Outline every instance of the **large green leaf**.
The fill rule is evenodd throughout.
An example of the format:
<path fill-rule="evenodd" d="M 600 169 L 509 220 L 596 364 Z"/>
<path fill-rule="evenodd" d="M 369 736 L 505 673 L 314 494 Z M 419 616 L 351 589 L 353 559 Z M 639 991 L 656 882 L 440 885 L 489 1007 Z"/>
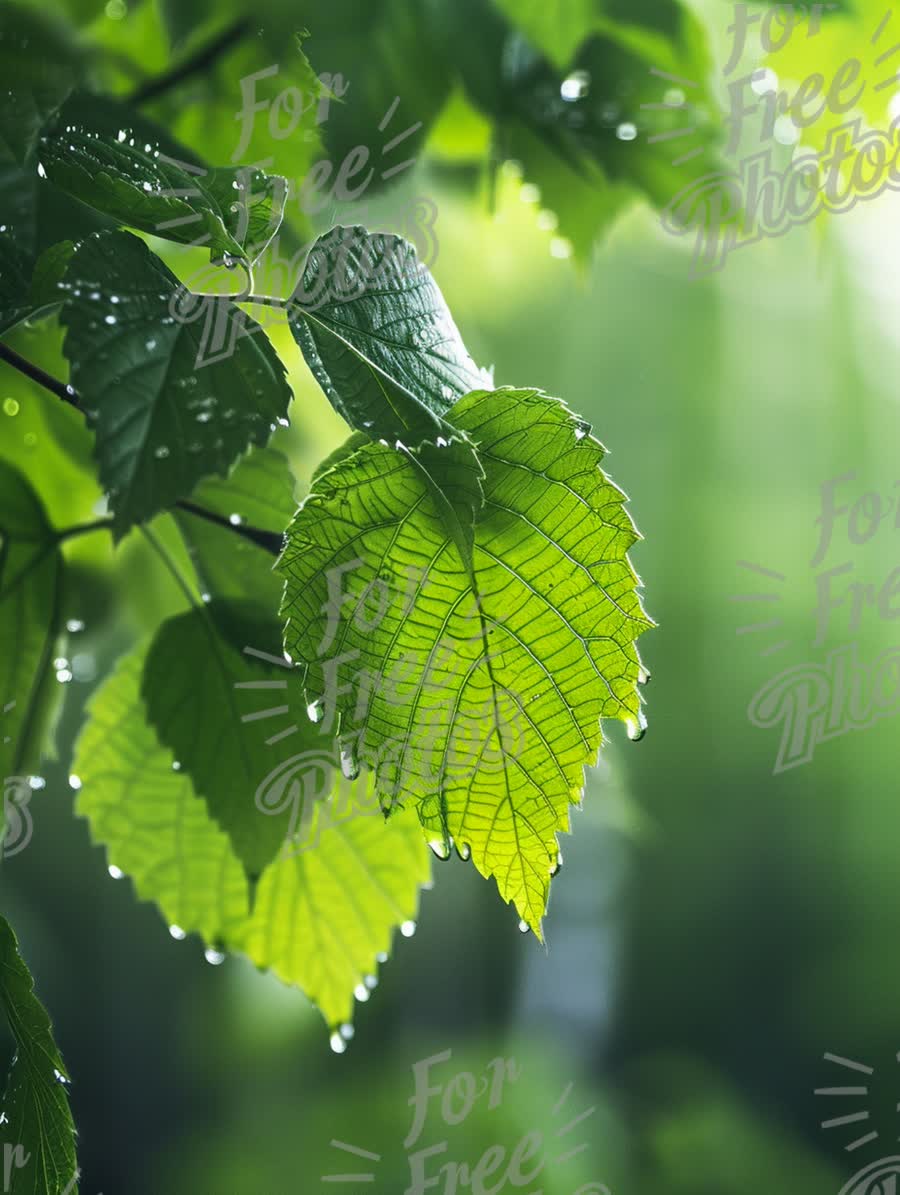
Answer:
<path fill-rule="evenodd" d="M 306 717 L 297 684 L 289 687 L 286 665 L 279 667 L 241 650 L 266 651 L 271 658 L 278 648 L 278 632 L 238 605 L 214 602 L 168 620 L 157 631 L 146 660 L 142 689 L 151 723 L 156 727 L 161 742 L 171 749 L 209 807 L 213 819 L 229 834 L 235 852 L 254 883 L 279 851 L 289 832 L 290 810 L 279 816 L 266 816 L 254 805 L 254 795 L 272 755 L 261 720 L 278 710 L 300 722 Z M 242 691 L 248 700 L 242 712 L 240 705 Z"/>
<path fill-rule="evenodd" d="M 313 372 L 332 404 L 352 427 L 377 437 L 396 436 L 421 421 L 436 427 L 434 416 L 442 416 L 460 395 L 491 383 L 490 374 L 478 368 L 468 353 L 445 301 L 429 270 L 418 262 L 415 248 L 397 235 L 369 233 L 365 228 L 337 226 L 316 241 L 309 254 L 301 284 L 295 292 L 289 312 L 291 328 Z M 393 387 L 373 382 L 373 367 L 381 379 L 387 378 Z"/>
<path fill-rule="evenodd" d="M 14 1195 L 78 1195 L 78 1177 L 74 1127 L 65 1086 L 69 1080 L 47 1013 L 35 995 L 33 979 L 20 954 L 15 936 L 7 921 L 0 916 L 0 1002 L 14 1037 L 16 1052 L 3 1097 L 0 1119 L 0 1145 L 10 1184 L 3 1189 Z"/>
<path fill-rule="evenodd" d="M 477 446 L 485 470 L 483 515 L 475 528 L 474 578 L 459 561 L 427 487 L 403 455 L 387 445 L 368 444 L 321 475 L 291 525 L 279 568 L 285 577 L 286 649 L 305 668 L 308 697 L 322 703 L 330 721 L 338 714 L 344 751 L 374 771 L 382 804 L 415 803 L 428 836 L 469 851 L 482 874 L 495 876 L 502 895 L 538 933 L 558 855 L 557 833 L 569 827 L 569 805 L 581 799 L 585 766 L 595 763 L 601 742 L 600 718 L 622 718 L 636 734 L 643 723 L 638 685 L 642 670 L 634 639 L 649 626 L 626 552 L 637 538 L 621 493 L 601 472 L 602 447 L 562 403 L 533 390 L 470 393 L 454 406 L 448 416 Z"/>
<path fill-rule="evenodd" d="M 36 144 L 42 125 L 59 107 L 77 82 L 82 66 L 79 52 L 68 36 L 65 27 L 34 9 L 3 2 L 0 7 L 0 161 L 11 160 L 23 164 Z"/>
<path fill-rule="evenodd" d="M 132 876 L 138 897 L 156 902 L 167 922 L 201 934 L 212 949 L 245 951 L 257 966 L 271 969 L 285 982 L 302 988 L 319 1007 L 330 1027 L 351 1019 L 354 992 L 367 993 L 366 979 L 377 972 L 378 956 L 390 950 L 393 928 L 416 917 L 419 888 L 430 880 L 430 858 L 414 816 L 384 824 L 379 816 L 328 816 L 342 792 L 345 808 L 371 811 L 371 802 L 360 798 L 362 781 L 344 781 L 329 802 L 317 804 L 304 839 L 268 868 L 260 881 L 253 914 L 248 919 L 245 876 L 225 834 L 214 824 L 185 771 L 174 771 L 172 752 L 160 745 L 146 719 L 140 689 L 144 658 L 138 653 L 125 658 L 90 703 L 89 718 L 77 745 L 74 767 L 82 782 L 77 811 L 90 820 L 93 838 L 107 847 L 110 864 Z M 331 761 L 329 744 L 306 719 L 294 733 L 272 748 L 269 768 L 280 776 L 265 788 L 275 808 L 282 799 L 317 798 L 323 771 L 307 763 L 312 780 L 305 796 L 304 759 Z"/>
<path fill-rule="evenodd" d="M 52 691 L 55 685 L 52 663 L 60 629 L 63 563 L 56 538 L 39 499 L 23 476 L 8 464 L 0 460 L 0 780 L 37 766 L 41 753 Z"/>
<path fill-rule="evenodd" d="M 135 130 L 123 112 L 123 127 L 114 134 L 64 109 L 53 127 L 41 139 L 41 164 L 47 178 L 70 195 L 124 224 L 179 243 L 210 247 L 211 253 L 254 261 L 279 229 L 287 196 L 286 180 L 251 168 L 209 170 L 172 154 L 167 143 L 151 138 L 146 127 Z"/>
<path fill-rule="evenodd" d="M 48 249 L 36 261 L 31 253 L 21 246 L 13 230 L 0 229 L 0 334 L 24 320 L 39 318 L 52 312 L 63 301 L 59 286 L 74 248 L 71 242 L 63 242 Z"/>
<path fill-rule="evenodd" d="M 258 325 L 226 300 L 210 300 L 207 307 L 182 315 L 177 308 L 186 295 L 175 276 L 134 235 L 118 232 L 91 237 L 77 248 L 67 272 L 67 297 L 60 317 L 67 330 L 64 351 L 71 364 L 71 381 L 82 398 L 97 435 L 96 451 L 101 479 L 109 495 L 117 536 L 188 495 L 203 477 L 216 473 L 224 475 L 250 443 L 265 444 L 279 419 L 284 421 L 291 395 L 280 359 Z M 223 347 L 217 357 L 211 357 L 206 325 L 215 318 Z"/>

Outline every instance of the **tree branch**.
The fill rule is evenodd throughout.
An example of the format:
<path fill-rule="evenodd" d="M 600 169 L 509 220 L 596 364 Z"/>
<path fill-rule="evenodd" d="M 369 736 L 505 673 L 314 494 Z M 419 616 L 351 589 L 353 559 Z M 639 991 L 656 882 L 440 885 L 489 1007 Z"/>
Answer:
<path fill-rule="evenodd" d="M 206 45 L 201 47 L 189 58 L 153 79 L 149 80 L 137 87 L 128 98 L 128 102 L 139 105 L 157 97 L 194 75 L 203 73 L 209 68 L 225 53 L 248 33 L 250 28 L 250 21 L 242 17 L 228 27 Z"/>
<path fill-rule="evenodd" d="M 234 522 L 186 500 L 179 500 L 175 505 L 179 509 L 230 531 L 275 556 L 280 555 L 283 545 L 283 535 Z M 0 359 L 19 371 L 83 414 L 84 410 L 73 387 L 59 381 L 31 362 L 22 357 L 8 346 L 0 342 Z M 70 529 L 69 534 L 73 534 L 82 528 Z M 104 525 L 92 524 L 91 529 Z"/>

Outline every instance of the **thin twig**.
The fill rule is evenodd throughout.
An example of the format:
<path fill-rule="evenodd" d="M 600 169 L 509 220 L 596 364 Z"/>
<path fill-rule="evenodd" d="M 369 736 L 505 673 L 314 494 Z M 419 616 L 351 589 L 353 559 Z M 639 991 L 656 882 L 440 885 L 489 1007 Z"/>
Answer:
<path fill-rule="evenodd" d="M 275 556 L 280 555 L 283 547 L 283 535 L 235 522 L 188 501 L 180 500 L 174 504 L 179 509 L 230 531 Z M 61 382 L 4 344 L 0 341 L 0 358 L 8 364 L 84 414 L 84 409 L 74 388 Z M 92 524 L 67 530 L 66 536 L 77 534 L 84 530 L 92 530 L 105 525 L 113 526 L 113 519 L 106 523 Z"/>
<path fill-rule="evenodd" d="M 206 45 L 200 48 L 186 60 L 158 76 L 140 85 L 128 98 L 128 102 L 138 105 L 158 97 L 192 76 L 203 73 L 215 63 L 217 59 L 238 42 L 250 31 L 250 21 L 241 17 Z"/>

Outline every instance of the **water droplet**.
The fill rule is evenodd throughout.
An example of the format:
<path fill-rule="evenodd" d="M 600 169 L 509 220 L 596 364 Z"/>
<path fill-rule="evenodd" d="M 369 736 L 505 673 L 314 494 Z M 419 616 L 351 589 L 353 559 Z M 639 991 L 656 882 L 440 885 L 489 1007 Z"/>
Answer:
<path fill-rule="evenodd" d="M 67 668 L 65 669 L 61 669 L 56 672 L 56 678 L 58 682 L 64 684 L 70 682 L 73 676 L 72 672 Z"/>
<path fill-rule="evenodd" d="M 44 168 L 42 163 L 38 162 L 37 165 L 37 172 L 40 178 L 45 179 L 47 178 L 46 172 Z"/>
<path fill-rule="evenodd" d="M 575 424 L 575 428 L 574 432 L 576 440 L 581 440 L 590 434 L 592 429 L 590 423 L 582 420 L 577 420 Z"/>
<path fill-rule="evenodd" d="M 640 666 L 637 679 L 638 684 L 644 685 L 650 682 L 651 678 L 651 674 L 642 667 Z"/>
<path fill-rule="evenodd" d="M 378 952 L 376 955 L 376 960 L 379 964 L 383 964 L 387 963 L 388 959 L 388 954 L 385 952 Z"/>
<path fill-rule="evenodd" d="M 306 711 L 309 719 L 312 723 L 316 724 L 320 722 L 324 715 L 324 703 L 319 698 L 307 705 Z"/>
<path fill-rule="evenodd" d="M 330 1038 L 330 1046 L 333 1052 L 337 1054 L 342 1054 L 346 1052 L 347 1047 L 347 1043 L 339 1032 L 333 1032 Z"/>
<path fill-rule="evenodd" d="M 205 960 L 212 966 L 218 966 L 223 964 L 226 958 L 225 954 L 213 948 L 207 948 L 204 953 Z"/>
<path fill-rule="evenodd" d="M 6 415 L 12 417 L 17 416 L 20 410 L 20 405 L 18 401 L 11 397 L 4 398 L 3 406 L 3 410 Z"/>
<path fill-rule="evenodd" d="M 242 524 L 243 520 L 241 515 L 236 513 L 232 513 L 229 517 L 229 523 L 234 526 L 239 526 Z"/>
<path fill-rule="evenodd" d="M 445 861 L 450 858 L 451 848 L 451 844 L 449 840 L 443 840 L 436 839 L 428 841 L 428 845 L 434 855 L 441 861 Z"/>
<path fill-rule="evenodd" d="M 107 870 L 110 877 L 115 880 L 120 880 L 124 878 L 125 873 L 119 868 L 114 865 L 109 865 Z"/>
<path fill-rule="evenodd" d="M 571 242 L 565 237 L 554 236 L 551 240 L 550 245 L 550 253 L 554 258 L 561 259 L 571 258 L 573 250 Z"/>
<path fill-rule="evenodd" d="M 519 194 L 520 201 L 529 204 L 535 204 L 539 202 L 541 197 L 541 193 L 539 187 L 532 183 L 526 183 L 521 186 Z"/>
<path fill-rule="evenodd" d="M 363 984 L 358 984 L 354 989 L 354 995 L 356 1000 L 360 1002 L 367 1002 L 370 996 L 370 990 Z"/>
<path fill-rule="evenodd" d="M 183 941 L 186 937 L 186 931 L 176 924 L 169 925 L 169 933 L 172 938 L 177 941 Z"/>
<path fill-rule="evenodd" d="M 415 921 L 411 920 L 405 920 L 400 926 L 401 935 L 407 938 L 411 938 L 415 934 L 417 926 Z"/>
<path fill-rule="evenodd" d="M 170 451 L 168 447 L 164 445 L 159 445 L 154 451 L 155 458 L 160 460 L 168 458 Z"/>
<path fill-rule="evenodd" d="M 639 713 L 637 722 L 631 719 L 626 720 L 626 729 L 629 739 L 636 742 L 641 740 L 645 735 L 647 728 L 647 723 L 645 715 L 641 712 Z"/>
<path fill-rule="evenodd" d="M 155 338 L 151 338 L 145 343 L 145 347 L 146 351 L 150 352 L 154 350 L 157 345 L 157 341 Z"/>
<path fill-rule="evenodd" d="M 527 934 L 531 932 L 531 928 L 528 923 L 524 919 L 520 919 L 518 926 L 520 933 Z"/>
<path fill-rule="evenodd" d="M 352 748 L 341 746 L 340 759 L 341 771 L 345 778 L 352 780 L 357 779 L 360 773 L 360 767 Z"/>
<path fill-rule="evenodd" d="M 636 139 L 637 135 L 637 128 L 633 122 L 621 122 L 616 129 L 616 135 L 619 140 L 626 141 L 632 141 Z"/>
<path fill-rule="evenodd" d="M 201 411 L 196 417 L 196 421 L 203 424 L 207 423 L 211 420 L 212 416 L 211 412 L 205 411 Z"/>
<path fill-rule="evenodd" d="M 174 760 L 171 766 L 173 771 L 177 772 L 181 770 L 182 766 L 179 760 Z"/>
<path fill-rule="evenodd" d="M 561 98 L 567 102 L 574 102 L 585 98 L 589 92 L 591 80 L 589 73 L 583 70 L 576 70 L 564 79 L 560 87 Z"/>
<path fill-rule="evenodd" d="M 471 857 L 471 849 L 469 844 L 465 843 L 461 844 L 455 843 L 456 852 L 459 858 L 464 862 L 468 862 Z"/>
<path fill-rule="evenodd" d="M 104 318 L 106 325 L 116 325 L 117 321 L 115 316 L 111 314 L 107 314 Z"/>
<path fill-rule="evenodd" d="M 82 781 L 77 775 L 71 774 L 68 779 L 69 787 L 76 792 L 82 788 Z"/>
<path fill-rule="evenodd" d="M 69 1083 L 69 1079 L 62 1073 L 58 1069 L 54 1068 L 53 1072 L 53 1076 L 56 1081 L 57 1082 L 63 1085 L 67 1085 Z"/>
<path fill-rule="evenodd" d="M 563 868 L 563 856 L 561 850 L 557 855 L 556 861 L 552 864 L 550 872 L 551 877 L 555 877 Z"/>
<path fill-rule="evenodd" d="M 378 985 L 378 980 L 376 976 L 369 974 L 364 977 L 365 986 L 371 991 L 375 989 Z"/>

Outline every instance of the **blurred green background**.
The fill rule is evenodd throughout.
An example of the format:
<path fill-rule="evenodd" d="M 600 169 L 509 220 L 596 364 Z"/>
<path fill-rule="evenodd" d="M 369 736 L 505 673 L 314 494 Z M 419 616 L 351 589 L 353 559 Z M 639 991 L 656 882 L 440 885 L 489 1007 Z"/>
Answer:
<path fill-rule="evenodd" d="M 336 1058 L 321 1019 L 300 995 L 234 957 L 210 967 L 197 938 L 174 942 L 157 911 L 107 875 L 105 856 L 73 816 L 68 763 L 93 681 L 138 633 L 181 599 L 138 541 L 123 545 L 127 567 L 111 573 L 111 546 L 97 537 L 71 543 L 68 557 L 79 564 L 65 613 L 86 624 L 69 642 L 74 666 L 58 737 L 59 755 L 32 801 L 34 840 L 4 867 L 4 898 L 69 1067 L 86 1195 L 279 1195 L 327 1190 L 320 1177 L 374 1167 L 375 1184 L 331 1184 L 330 1190 L 404 1192 L 415 1062 L 453 1050 L 436 1077 L 483 1073 L 495 1057 L 516 1058 L 520 1072 L 498 1109 L 482 1097 L 462 1125 L 445 1126 L 435 1100 L 420 1145 L 449 1142 L 448 1157 L 473 1163 L 492 1144 L 511 1148 L 529 1131 L 545 1133 L 548 1159 L 566 1152 L 553 1136 L 565 1116 L 596 1108 L 564 1141 L 589 1147 L 539 1177 L 545 1195 L 572 1195 L 586 1184 L 606 1184 L 615 1195 L 835 1194 L 863 1164 L 897 1151 L 900 894 L 896 716 L 819 745 L 808 765 L 773 774 L 780 732 L 752 726 L 746 711 L 755 693 L 776 673 L 855 640 L 865 661 L 897 644 L 898 629 L 868 605 L 855 633 L 836 610 L 827 644 L 815 646 L 815 574 L 852 560 L 855 580 L 878 586 L 900 562 L 897 502 L 899 199 L 889 194 L 830 221 L 740 250 L 717 276 L 691 280 L 689 244 L 667 235 L 648 205 L 630 207 L 583 267 L 554 249 L 554 233 L 514 168 L 500 169 L 494 200 L 436 151 L 370 212 L 388 221 L 407 199 L 426 195 L 438 206 L 436 275 L 474 358 L 495 365 L 498 384 L 541 386 L 591 420 L 644 539 L 631 553 L 658 629 L 644 637 L 649 733 L 636 745 L 614 731 L 563 849 L 566 866 L 553 884 L 546 948 L 516 931 L 516 919 L 471 866 L 435 862 L 437 889 L 424 893 L 416 936 L 398 939 L 373 998 L 357 1010 L 355 1040 Z M 4 366 L 0 375 L 0 453 L 39 479 L 52 516 L 72 522 L 97 501 L 100 490 L 76 458 L 90 442 L 77 416 Z M 292 370 L 294 427 L 285 439 L 302 491 L 316 462 L 342 439 L 341 426 L 280 328 L 272 334 Z M 874 490 L 893 507 L 868 544 L 850 543 L 844 517 L 821 568 L 811 569 L 823 482 L 855 471 L 837 495 L 846 502 Z M 867 1100 L 826 1101 L 814 1089 L 861 1079 L 823 1059 L 826 1051 L 873 1067 Z M 16 350 L 61 375 L 58 333 L 40 324 L 9 337 Z M 866 1108 L 869 1121 L 822 1131 L 821 1120 Z M 333 1139 L 381 1155 L 376 1165 L 341 1153 Z M 739 628 L 777 616 L 780 630 L 738 634 Z M 779 594 L 772 606 L 732 600 L 750 593 Z M 784 583 L 747 571 L 742 560 L 785 575 Z M 709 19 L 721 26 L 732 5 L 707 5 Z M 844 1146 L 871 1130 L 880 1137 L 849 1153 Z M 766 657 L 765 648 L 787 637 L 791 646 Z"/>

